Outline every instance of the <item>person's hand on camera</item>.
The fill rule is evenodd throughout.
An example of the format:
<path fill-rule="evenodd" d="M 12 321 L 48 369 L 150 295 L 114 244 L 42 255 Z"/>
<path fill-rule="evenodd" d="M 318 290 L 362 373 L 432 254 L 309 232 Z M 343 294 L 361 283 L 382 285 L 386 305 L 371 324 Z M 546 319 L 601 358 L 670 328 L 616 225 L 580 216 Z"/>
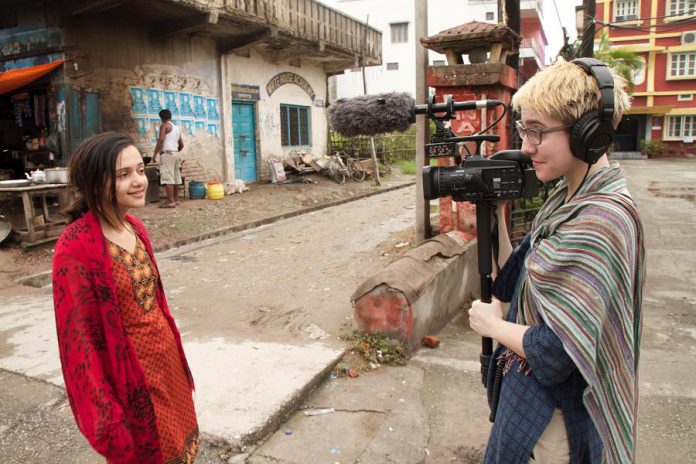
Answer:
<path fill-rule="evenodd" d="M 503 312 L 502 303 L 493 297 L 491 303 L 485 303 L 480 300 L 475 300 L 469 310 L 470 325 L 473 330 L 483 337 L 496 338 L 494 335 L 495 329 L 499 323 L 503 321 Z"/>

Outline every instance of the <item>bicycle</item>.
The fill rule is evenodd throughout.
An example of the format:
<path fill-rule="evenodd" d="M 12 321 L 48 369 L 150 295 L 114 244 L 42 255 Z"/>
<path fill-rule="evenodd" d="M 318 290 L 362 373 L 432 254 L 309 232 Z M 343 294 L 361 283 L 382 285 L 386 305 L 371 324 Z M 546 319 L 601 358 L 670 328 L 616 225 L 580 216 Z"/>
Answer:
<path fill-rule="evenodd" d="M 366 176 L 366 170 L 358 160 L 352 157 L 345 152 L 337 151 L 330 157 L 332 161 L 329 165 L 330 175 L 337 183 L 342 184 L 345 182 L 345 178 L 349 177 L 358 182 L 365 180 Z"/>
<path fill-rule="evenodd" d="M 345 184 L 346 176 L 350 176 L 350 172 L 339 153 L 341 152 L 337 152 L 329 157 L 328 169 L 329 175 L 336 183 L 341 184 Z"/>
<path fill-rule="evenodd" d="M 345 164 L 347 168 L 351 178 L 357 182 L 361 182 L 365 180 L 367 171 L 366 170 L 358 159 L 352 157 L 346 153 L 345 155 L 346 159 Z"/>

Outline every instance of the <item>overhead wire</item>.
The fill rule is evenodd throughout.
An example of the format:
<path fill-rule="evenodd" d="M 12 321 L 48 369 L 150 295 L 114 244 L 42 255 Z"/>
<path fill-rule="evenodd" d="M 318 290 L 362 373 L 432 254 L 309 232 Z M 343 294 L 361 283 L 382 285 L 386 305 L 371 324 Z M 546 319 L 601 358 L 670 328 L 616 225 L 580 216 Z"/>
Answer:
<path fill-rule="evenodd" d="M 645 21 L 655 19 L 665 19 L 675 17 L 679 17 L 691 15 L 696 13 L 696 10 L 692 10 L 685 13 L 670 15 L 659 16 L 640 18 L 632 19 L 628 19 L 613 21 L 613 23 L 628 22 L 641 21 Z"/>
<path fill-rule="evenodd" d="M 669 32 L 680 28 L 686 25 L 696 24 L 696 15 L 692 15 L 696 10 L 690 10 L 689 12 L 681 14 L 667 15 L 651 17 L 628 19 L 610 22 L 601 21 L 594 19 L 594 24 L 599 24 L 602 26 L 597 30 L 600 30 L 605 27 L 628 30 L 634 30 L 642 32 L 650 32 L 660 27 L 660 32 Z M 653 20 L 660 19 L 674 18 L 675 17 L 682 18 L 672 21 L 654 24 L 650 24 L 646 26 L 630 25 L 622 25 L 621 23 Z"/>
<path fill-rule="evenodd" d="M 561 25 L 563 24 L 561 20 L 560 14 L 556 3 L 556 0 L 553 0 L 553 2 L 559 23 L 559 25 Z"/>
<path fill-rule="evenodd" d="M 666 23 L 656 24 L 645 26 L 626 26 L 618 24 L 614 22 L 606 22 L 594 20 L 595 24 L 599 24 L 602 26 L 596 30 L 599 30 L 608 27 L 616 29 L 630 30 L 634 30 L 642 32 L 650 32 L 659 28 L 661 32 L 669 32 L 680 28 L 686 25 L 696 24 L 696 16 L 682 20 Z"/>

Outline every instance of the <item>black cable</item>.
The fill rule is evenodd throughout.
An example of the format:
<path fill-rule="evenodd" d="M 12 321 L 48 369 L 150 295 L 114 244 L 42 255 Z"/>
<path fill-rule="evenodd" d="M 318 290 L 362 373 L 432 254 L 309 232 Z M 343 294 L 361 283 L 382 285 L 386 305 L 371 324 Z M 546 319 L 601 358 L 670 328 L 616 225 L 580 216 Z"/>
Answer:
<path fill-rule="evenodd" d="M 606 27 L 625 30 L 634 30 L 648 33 L 655 29 L 661 28 L 660 32 L 669 32 L 692 24 L 696 24 L 696 16 L 688 18 L 682 20 L 645 26 L 625 26 L 612 22 L 594 21 L 595 24 L 599 24 L 602 26 L 596 30 L 598 31 Z"/>
<path fill-rule="evenodd" d="M 500 389 L 502 381 L 503 373 L 503 365 L 496 362 L 496 370 L 493 385 L 491 389 L 491 411 L 489 416 L 489 420 L 492 424 L 494 422 L 497 414 L 498 405 L 500 396 Z"/>
<path fill-rule="evenodd" d="M 640 21 L 644 21 L 656 19 L 663 19 L 675 17 L 687 16 L 696 13 L 696 10 L 692 10 L 685 13 L 679 14 L 669 15 L 650 17 L 642 17 L 633 19 L 629 19 L 614 21 L 613 23 L 627 22 Z M 676 22 L 681 20 L 677 20 Z"/>
<path fill-rule="evenodd" d="M 588 167 L 584 176 L 581 182 L 568 200 L 561 204 L 566 204 L 570 202 L 575 196 L 581 188 L 586 180 L 592 166 L 593 165 L 588 163 Z"/>
<path fill-rule="evenodd" d="M 461 142 L 461 144 L 467 153 L 467 157 L 473 156 L 472 155 L 467 145 L 466 146 L 466 142 Z"/>
<path fill-rule="evenodd" d="M 503 105 L 503 111 L 499 117 L 492 123 L 488 126 L 473 135 L 480 135 L 484 133 L 490 129 L 491 128 L 497 125 L 507 113 L 507 105 Z"/>

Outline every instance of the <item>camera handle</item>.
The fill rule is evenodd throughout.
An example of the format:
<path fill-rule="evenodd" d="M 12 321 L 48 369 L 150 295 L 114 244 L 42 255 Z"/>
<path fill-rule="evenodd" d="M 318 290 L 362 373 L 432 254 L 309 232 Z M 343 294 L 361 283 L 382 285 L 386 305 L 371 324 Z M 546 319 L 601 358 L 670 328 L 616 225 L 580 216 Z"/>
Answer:
<path fill-rule="evenodd" d="M 481 301 L 485 303 L 491 303 L 492 299 L 492 241 L 491 222 L 492 204 L 488 202 L 476 202 L 478 268 L 480 276 L 481 297 Z M 482 349 L 480 357 L 482 380 L 484 387 L 487 387 L 488 371 L 493 351 L 493 342 L 491 338 L 486 337 L 482 337 Z M 492 388 L 491 412 L 489 418 L 490 422 L 494 422 L 497 411 L 500 390 L 500 386 L 502 379 L 502 369 L 496 366 L 496 371 Z"/>

